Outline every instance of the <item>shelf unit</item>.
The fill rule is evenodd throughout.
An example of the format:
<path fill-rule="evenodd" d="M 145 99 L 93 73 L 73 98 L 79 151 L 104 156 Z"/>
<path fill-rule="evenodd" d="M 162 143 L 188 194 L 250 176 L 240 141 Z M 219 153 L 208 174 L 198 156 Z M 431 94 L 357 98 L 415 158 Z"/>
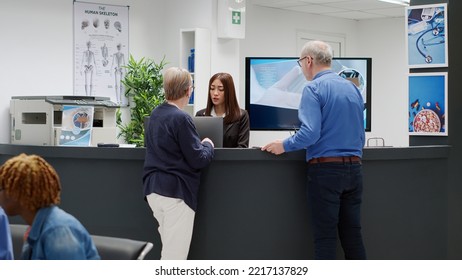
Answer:
<path fill-rule="evenodd" d="M 209 29 L 199 28 L 194 28 L 192 29 L 180 29 L 180 45 L 179 66 L 182 68 L 188 69 L 188 59 L 191 49 L 194 48 L 195 50 L 194 73 L 191 73 L 194 83 L 195 88 L 194 93 L 194 99 L 192 104 L 188 104 L 184 110 L 188 112 L 192 117 L 199 110 L 206 107 L 208 91 L 208 84 L 211 74 L 211 38 Z"/>

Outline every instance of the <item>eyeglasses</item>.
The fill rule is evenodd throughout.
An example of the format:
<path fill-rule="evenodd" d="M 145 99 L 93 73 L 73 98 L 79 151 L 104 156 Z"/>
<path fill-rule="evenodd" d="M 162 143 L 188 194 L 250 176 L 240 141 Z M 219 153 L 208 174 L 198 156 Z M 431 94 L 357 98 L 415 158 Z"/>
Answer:
<path fill-rule="evenodd" d="M 300 68 L 301 67 L 302 67 L 300 62 L 305 59 L 309 57 L 310 56 L 305 56 L 303 57 L 298 60 L 297 61 L 297 62 Z"/>
<path fill-rule="evenodd" d="M 191 91 L 194 91 L 195 87 L 196 86 L 191 86 L 189 87 L 193 90 Z"/>

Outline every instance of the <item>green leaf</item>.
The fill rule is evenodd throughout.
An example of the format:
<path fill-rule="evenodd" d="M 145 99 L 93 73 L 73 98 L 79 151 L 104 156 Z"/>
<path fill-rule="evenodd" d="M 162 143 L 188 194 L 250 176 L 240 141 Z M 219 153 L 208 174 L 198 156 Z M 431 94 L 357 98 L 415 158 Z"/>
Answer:
<path fill-rule="evenodd" d="M 130 111 L 131 115 L 130 122 L 124 126 L 121 122 L 120 112 L 116 113 L 117 123 L 120 130 L 118 137 L 123 137 L 126 142 L 130 144 L 135 144 L 141 147 L 144 143 L 144 117 L 150 115 L 153 109 L 165 101 L 163 86 L 163 80 L 162 71 L 167 63 L 164 57 L 158 64 L 151 59 L 143 57 L 138 61 L 130 54 L 126 69 L 126 74 L 122 82 L 125 86 L 125 96 L 132 99 L 134 103 L 131 107 Z"/>

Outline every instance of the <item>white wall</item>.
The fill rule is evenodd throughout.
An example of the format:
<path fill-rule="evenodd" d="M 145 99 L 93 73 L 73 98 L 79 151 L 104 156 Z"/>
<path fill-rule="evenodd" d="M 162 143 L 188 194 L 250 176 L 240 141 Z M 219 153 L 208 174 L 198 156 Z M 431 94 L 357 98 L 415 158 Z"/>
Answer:
<path fill-rule="evenodd" d="M 237 39 L 217 39 L 216 16 L 217 0 L 168 0 L 99 0 L 90 2 L 130 6 L 130 52 L 137 59 L 147 56 L 158 62 L 165 55 L 170 67 L 178 65 L 179 57 L 179 29 L 200 27 L 210 29 L 212 37 L 211 48 L 211 72 L 230 72 L 234 77 L 241 107 L 245 106 L 245 87 L 244 60 L 245 56 L 297 56 L 296 35 L 298 31 L 343 34 L 346 39 L 346 56 L 373 56 L 373 63 L 372 136 L 381 136 L 387 140 L 387 145 L 399 146 L 408 145 L 405 87 L 405 76 L 407 69 L 403 69 L 404 57 L 404 19 L 357 21 L 315 16 L 302 13 L 278 10 L 256 6 L 247 1 L 246 14 L 246 38 L 241 40 Z M 0 143 L 9 143 L 9 102 L 11 96 L 24 95 L 67 95 L 73 93 L 73 28 L 72 23 L 73 5 L 71 0 L 3 0 L 0 12 L 0 26 L 2 26 L 2 43 L 0 47 L 0 60 L 2 64 L 0 71 Z M 275 138 L 286 138 L 289 132 L 280 133 L 267 132 L 251 132 L 251 145 L 259 146 Z"/>
<path fill-rule="evenodd" d="M 9 143 L 9 107 L 10 97 L 16 95 L 32 95 L 65 94 L 72 93 L 72 16 L 68 17 L 64 11 L 68 9 L 72 15 L 72 1 L 54 1 L 48 0 L 40 3 L 33 1 L 10 0 L 2 2 L 2 7 L 0 11 L 1 40 L 0 51 L 0 59 L 1 63 L 0 72 L 0 143 Z"/>
<path fill-rule="evenodd" d="M 405 50 L 404 46 L 405 42 L 405 19 L 403 18 L 371 20 L 360 21 L 358 28 L 359 40 L 361 44 L 358 48 L 358 52 L 350 54 L 353 55 L 369 56 L 373 58 L 372 83 L 372 131 L 365 136 L 369 137 L 380 137 L 385 139 L 385 145 L 396 146 L 409 146 L 408 127 L 407 123 L 408 117 L 407 76 L 408 70 L 405 55 Z M 371 140 L 371 145 L 375 142 Z"/>

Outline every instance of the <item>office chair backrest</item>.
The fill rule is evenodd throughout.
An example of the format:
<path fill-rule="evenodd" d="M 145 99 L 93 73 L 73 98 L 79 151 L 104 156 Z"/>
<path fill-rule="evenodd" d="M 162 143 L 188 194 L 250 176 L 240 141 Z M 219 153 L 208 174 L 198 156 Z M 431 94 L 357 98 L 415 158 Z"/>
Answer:
<path fill-rule="evenodd" d="M 13 246 L 14 259 L 18 260 L 21 259 L 21 256 L 24 239 L 24 234 L 26 231 L 28 226 L 27 225 L 19 224 L 10 224 L 10 228 Z"/>
<path fill-rule="evenodd" d="M 145 258 L 148 253 L 153 249 L 153 243 L 129 239 L 95 235 L 91 235 L 94 243 L 102 260 L 141 260 Z M 28 226 L 20 224 L 10 224 L 10 229 L 12 238 L 14 254 L 14 259 L 21 259 L 22 246 L 24 241 L 23 238 Z"/>
<path fill-rule="evenodd" d="M 153 244 L 149 242 L 135 240 L 123 238 L 110 237 L 106 236 L 92 235 L 92 238 L 102 260 L 140 260 L 144 259 L 148 252 L 153 248 Z"/>

